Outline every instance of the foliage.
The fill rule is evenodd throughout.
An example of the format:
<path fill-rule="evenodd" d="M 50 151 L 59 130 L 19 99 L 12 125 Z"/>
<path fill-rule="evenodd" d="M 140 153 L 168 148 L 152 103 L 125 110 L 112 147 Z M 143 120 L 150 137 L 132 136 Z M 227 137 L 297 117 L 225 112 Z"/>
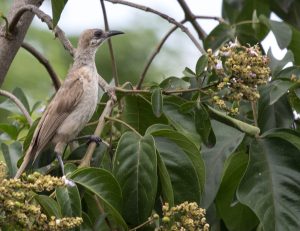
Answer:
<path fill-rule="evenodd" d="M 299 198 L 300 192 L 300 140 L 298 114 L 300 110 L 300 96 L 299 89 L 300 77 L 299 62 L 300 52 L 296 42 L 300 40 L 299 21 L 300 6 L 297 1 L 223 0 L 223 20 L 203 41 L 207 52 L 199 58 L 195 67 L 185 69 L 181 77 L 171 76 L 162 81 L 149 84 L 141 89 L 135 89 L 132 83 L 128 83 L 116 89 L 119 106 L 114 108 L 111 117 L 107 118 L 101 138 L 105 141 L 96 148 L 91 163 L 91 167 L 79 169 L 77 165 L 86 152 L 87 146 L 83 141 L 76 149 L 67 148 L 64 159 L 67 176 L 76 183 L 76 187 L 56 188 L 55 193 L 55 201 L 48 193 L 36 196 L 35 201 L 47 211 L 60 214 L 65 217 L 83 217 L 83 222 L 78 230 L 135 230 L 135 226 L 142 230 L 202 230 L 243 231 L 261 230 L 268 231 L 298 230 L 300 226 Z M 1 124 L 0 128 L 1 148 L 8 167 L 9 176 L 13 176 L 21 161 L 22 146 L 26 146 L 31 138 L 33 129 L 29 127 L 24 116 L 5 100 L 0 106 L 10 113 L 9 121 Z M 275 59 L 270 51 L 264 51 L 260 43 L 271 30 L 275 36 L 278 46 L 290 49 L 282 60 Z M 42 174 L 59 175 L 59 165 L 48 155 L 42 155 L 32 168 Z M 83 131 L 81 135 L 94 131 L 106 100 L 104 94 L 91 122 Z M 13 92 L 36 118 L 41 114 L 36 107 L 30 107 L 26 96 L 20 88 Z M 278 22 L 270 19 L 271 12 L 275 12 L 286 21 Z M 55 12 L 57 21 L 63 7 L 57 6 Z M 290 61 L 293 66 L 285 67 Z M 57 1 L 52 1 L 54 8 Z"/>

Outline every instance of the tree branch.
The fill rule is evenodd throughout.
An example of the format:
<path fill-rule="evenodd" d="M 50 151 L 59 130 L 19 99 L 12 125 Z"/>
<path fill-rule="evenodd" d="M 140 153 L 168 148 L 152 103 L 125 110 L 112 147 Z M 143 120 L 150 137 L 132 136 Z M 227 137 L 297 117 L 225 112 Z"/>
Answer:
<path fill-rule="evenodd" d="M 29 44 L 25 42 L 23 42 L 22 45 L 22 47 L 34 56 L 46 69 L 52 80 L 54 86 L 56 90 L 56 92 L 59 88 L 61 84 L 61 83 L 58 77 L 53 68 L 49 62 L 48 59 L 45 58 L 42 53 L 39 52 L 39 51 Z"/>
<path fill-rule="evenodd" d="M 30 116 L 30 115 L 25 107 L 19 99 L 11 93 L 7 91 L 0 89 L 0 95 L 4 96 L 12 100 L 17 106 L 23 114 L 25 117 L 30 126 L 31 126 L 33 122 Z"/>
<path fill-rule="evenodd" d="M 185 1 L 186 0 L 178 0 L 178 2 L 183 10 L 185 15 L 185 19 L 190 22 L 196 31 L 198 35 L 199 39 L 203 40 L 205 39 L 207 35 L 203 29 L 202 29 L 198 23 L 195 18 L 195 16 Z"/>
<path fill-rule="evenodd" d="M 112 71 L 113 77 L 115 84 L 115 86 L 117 86 L 119 85 L 117 69 L 116 63 L 113 50 L 111 39 L 109 37 L 108 41 L 108 45 L 111 59 L 112 65 Z M 105 7 L 104 0 L 100 0 L 103 16 L 105 26 L 105 30 L 108 31 L 109 31 L 109 26 L 108 22 L 107 15 Z"/>
<path fill-rule="evenodd" d="M 155 14 L 168 21 L 168 22 L 173 24 L 179 27 L 190 39 L 195 45 L 201 53 L 206 53 L 205 51 L 194 36 L 191 34 L 187 27 L 186 27 L 182 24 L 178 22 L 173 18 L 165 14 L 153 9 L 149 7 L 144 6 L 139 4 L 134 3 L 123 0 L 104 0 L 115 4 L 120 4 L 125 5 L 141 10 Z"/>
<path fill-rule="evenodd" d="M 57 26 L 53 29 L 53 23 L 51 17 L 42 11 L 37 7 L 33 5 L 26 5 L 22 7 L 18 9 L 18 10 L 11 21 L 9 28 L 8 27 L 9 32 L 13 32 L 17 24 L 24 13 L 29 11 L 30 12 L 34 13 L 41 21 L 46 23 L 49 29 L 53 31 L 56 37 L 60 40 L 64 47 L 70 54 L 73 58 L 75 51 L 75 50 L 63 31 Z"/>
<path fill-rule="evenodd" d="M 135 129 L 127 123 L 123 121 L 112 117 L 106 116 L 105 119 L 112 121 L 117 122 L 123 125 L 128 128 L 134 132 L 140 137 L 141 137 L 140 133 Z"/>
<path fill-rule="evenodd" d="M 4 81 L 6 75 L 13 60 L 23 41 L 27 31 L 32 21 L 34 14 L 28 12 L 20 18 L 19 22 L 16 26 L 14 32 L 8 37 L 8 28 L 6 24 L 0 26 L 0 61 L 1 59 L 0 66 L 0 87 Z M 40 6 L 43 0 L 22 0 L 24 1 L 17 0 L 13 0 L 11 6 L 11 7 L 7 15 L 7 19 L 9 23 L 10 22 L 19 8 L 23 7 L 26 4 L 31 4 L 36 6 Z"/>
<path fill-rule="evenodd" d="M 160 51 L 162 47 L 171 34 L 179 27 L 176 25 L 173 27 L 172 27 L 162 39 L 156 48 L 151 55 L 148 61 L 145 66 L 143 71 L 139 79 L 139 81 L 137 85 L 136 89 L 141 89 L 141 87 L 143 83 L 147 72 L 149 68 L 152 63 L 152 62 L 156 56 Z M 186 20 L 184 20 L 179 23 L 183 23 L 182 24 L 186 22 Z"/>
<path fill-rule="evenodd" d="M 95 137 L 96 136 L 100 136 L 103 130 L 105 122 L 105 117 L 109 117 L 111 113 L 115 103 L 113 99 L 109 99 L 111 100 L 108 100 L 104 109 L 98 121 L 98 124 L 94 132 Z M 81 161 L 81 163 L 79 166 L 79 167 L 83 167 L 90 166 L 90 162 L 92 158 L 94 151 L 96 147 L 96 143 L 95 142 L 91 142 L 88 147 L 86 152 L 85 155 Z"/>

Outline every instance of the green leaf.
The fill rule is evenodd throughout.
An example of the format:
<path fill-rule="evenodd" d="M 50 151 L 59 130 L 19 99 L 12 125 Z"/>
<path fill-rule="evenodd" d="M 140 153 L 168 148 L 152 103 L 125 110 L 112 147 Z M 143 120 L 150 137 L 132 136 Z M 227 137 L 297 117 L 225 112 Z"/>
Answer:
<path fill-rule="evenodd" d="M 224 172 L 219 190 L 216 199 L 216 204 L 218 212 L 226 225 L 227 228 L 231 231 L 250 231 L 254 229 L 258 224 L 258 220 L 254 213 L 246 206 L 238 202 L 233 201 L 237 188 L 242 177 L 246 169 L 248 161 L 248 155 L 241 152 L 237 152 L 232 155 L 226 160 Z"/>
<path fill-rule="evenodd" d="M 286 141 L 278 138 L 266 138 L 253 141 L 250 148 L 250 161 L 245 174 L 238 188 L 237 195 L 240 202 L 250 207 L 256 214 L 263 226 L 264 231 L 285 230 L 297 230 L 300 226 L 299 193 L 300 195 L 300 174 L 299 170 L 300 156 L 299 150 Z"/>
<path fill-rule="evenodd" d="M 186 67 L 183 72 L 184 76 L 189 77 L 195 77 L 196 75 L 190 68 Z M 174 78 L 176 78 L 175 76 Z"/>
<path fill-rule="evenodd" d="M 0 132 L 3 132 L 10 136 L 11 139 L 16 140 L 18 135 L 18 128 L 17 130 L 16 126 L 9 124 L 0 123 Z"/>
<path fill-rule="evenodd" d="M 52 10 L 53 23 L 53 27 L 55 27 L 57 25 L 60 18 L 62 12 L 65 6 L 68 1 L 69 0 L 51 0 Z"/>
<path fill-rule="evenodd" d="M 275 77 L 276 79 L 276 75 L 281 71 L 284 66 L 290 62 L 294 62 L 294 57 L 293 53 L 289 50 L 287 51 L 285 55 L 281 60 L 277 60 L 273 55 L 271 49 L 269 49 L 267 55 L 270 61 L 269 64 L 271 71 L 273 80 Z"/>
<path fill-rule="evenodd" d="M 162 92 L 160 88 L 155 88 L 152 93 L 151 100 L 152 108 L 153 112 L 156 117 L 160 117 L 162 115 L 163 105 L 163 99 Z"/>
<path fill-rule="evenodd" d="M 151 132 L 154 137 L 156 146 L 160 156 L 166 167 L 170 177 L 173 189 L 175 204 L 181 203 L 185 201 L 195 201 L 199 203 L 201 199 L 202 192 L 204 188 L 205 171 L 205 167 L 199 150 L 189 139 L 182 134 L 178 132 L 171 130 L 159 130 Z"/>
<path fill-rule="evenodd" d="M 216 141 L 215 135 L 211 126 L 210 118 L 208 113 L 206 110 L 205 106 L 201 104 L 199 104 L 195 109 L 195 123 L 196 129 L 205 145 L 209 147 L 213 147 L 215 145 Z"/>
<path fill-rule="evenodd" d="M 244 122 L 231 117 L 222 112 L 219 111 L 209 106 L 208 105 L 208 110 L 210 114 L 211 118 L 212 118 L 223 123 L 238 129 L 241 131 L 254 136 L 259 134 L 260 133 L 260 129 L 257 127 L 251 125 Z"/>
<path fill-rule="evenodd" d="M 232 39 L 234 39 L 234 31 L 230 25 L 223 23 L 221 23 L 217 26 L 216 26 L 206 38 L 204 41 L 204 46 L 206 50 L 210 48 L 211 49 L 214 51 L 218 49 L 220 47 L 226 42 Z"/>
<path fill-rule="evenodd" d="M 114 177 L 111 173 L 103 169 L 93 168 L 80 168 L 74 172 L 69 176 L 73 181 L 81 185 L 99 197 L 105 207 L 107 212 L 114 218 L 116 222 L 120 225 L 127 231 L 127 225 L 118 211 L 121 211 L 122 203 L 122 195 L 120 186 Z"/>
<path fill-rule="evenodd" d="M 275 138 L 280 138 L 288 142 L 294 146 L 299 150 L 300 150 L 300 134 L 297 132 L 293 130 L 289 129 L 273 129 L 263 134 L 262 137 Z"/>
<path fill-rule="evenodd" d="M 299 48 L 300 40 L 300 31 L 297 29 L 293 27 L 291 27 L 292 31 L 292 38 L 290 43 L 288 47 L 288 49 L 289 49 L 293 52 L 295 61 L 294 65 L 300 65 L 300 46 Z"/>
<path fill-rule="evenodd" d="M 190 87 L 190 83 L 185 81 L 181 78 L 175 77 L 169 77 L 161 82 L 160 85 L 161 88 L 166 91 L 167 90 L 177 90 L 188 89 Z"/>
<path fill-rule="evenodd" d="M 62 214 L 60 212 L 59 206 L 57 202 L 53 199 L 47 196 L 43 195 L 35 195 L 34 198 L 42 207 L 48 217 L 55 216 L 57 218 L 61 218 L 62 216 Z"/>
<path fill-rule="evenodd" d="M 22 147 L 21 143 L 17 142 L 15 142 L 9 145 L 9 146 L 3 143 L 1 145 L 2 152 L 7 166 L 9 175 L 10 177 L 14 177 L 18 169 L 17 167 L 17 163 L 22 154 Z"/>
<path fill-rule="evenodd" d="M 123 215 L 128 224 L 138 225 L 147 220 L 151 213 L 154 207 L 157 188 L 157 158 L 154 144 L 154 140 L 152 136 L 148 135 L 141 137 L 132 132 L 125 132 L 122 136 L 119 141 L 114 158 L 113 165 L 113 173 L 121 186 L 122 194 L 124 198 Z"/>
<path fill-rule="evenodd" d="M 290 27 L 285 23 L 271 20 L 265 16 L 264 15 L 260 15 L 259 18 L 259 20 L 267 26 L 273 33 L 275 37 L 279 47 L 282 49 L 286 48 L 290 43 L 292 39 L 292 31 Z"/>
<path fill-rule="evenodd" d="M 80 231 L 93 231 L 93 226 L 91 221 L 88 215 L 84 212 L 82 212 L 83 223 L 82 223 L 80 227 Z"/>
<path fill-rule="evenodd" d="M 208 64 L 208 56 L 206 55 L 202 55 L 198 60 L 196 64 L 196 75 L 199 76 L 203 73 Z"/>
<path fill-rule="evenodd" d="M 61 209 L 61 213 L 63 217 L 81 217 L 82 213 L 81 212 L 81 200 L 77 186 L 73 186 L 75 187 L 60 187 L 56 188 L 56 198 L 59 205 Z"/>
<path fill-rule="evenodd" d="M 8 111 L 14 113 L 18 114 L 22 114 L 22 112 L 20 110 L 12 100 L 8 99 L 7 99 L 1 103 L 0 104 L 0 108 Z M 30 109 L 28 101 L 22 89 L 18 87 L 12 91 L 12 94 L 18 98 L 24 106 L 29 113 L 30 111 Z"/>
<path fill-rule="evenodd" d="M 153 124 L 161 123 L 162 124 L 167 124 L 167 120 L 163 114 L 159 119 L 153 113 L 152 107 L 148 100 L 147 100 L 143 97 L 139 95 L 133 96 L 129 96 L 129 95 L 125 97 L 125 99 L 124 110 L 122 116 L 122 120 L 130 125 L 137 130 L 140 134 L 144 134 L 147 128 Z"/>
<path fill-rule="evenodd" d="M 204 146 L 201 151 L 202 153 L 206 168 L 205 190 L 204 197 L 201 204 L 206 208 L 208 208 L 214 200 L 220 186 L 221 181 L 221 177 L 223 170 L 224 164 L 227 158 L 229 158 L 232 153 L 234 153 L 243 140 L 245 136 L 245 134 L 233 128 L 222 123 L 216 121 L 212 121 L 212 126 L 216 136 L 216 145 L 212 148 L 208 148 Z"/>
<path fill-rule="evenodd" d="M 180 112 L 180 107 L 176 104 L 164 101 L 164 107 L 163 109 L 164 113 L 168 119 L 170 124 L 175 127 L 176 130 L 180 132 L 191 140 L 197 147 L 198 148 L 200 148 L 201 139 L 196 129 L 193 114 L 189 113 L 184 114 Z"/>
<path fill-rule="evenodd" d="M 161 187 L 162 192 L 163 196 L 164 202 L 168 202 L 170 207 L 174 206 L 174 196 L 171 179 L 166 167 L 166 166 L 159 154 L 157 154 L 158 166 L 158 171 Z"/>
<path fill-rule="evenodd" d="M 270 101 L 269 105 L 271 105 L 278 101 L 283 95 L 287 93 L 289 89 L 297 84 L 297 83 L 292 82 L 287 80 L 282 80 L 278 79 L 280 80 L 276 80 L 272 82 L 271 81 L 270 97 Z"/>
<path fill-rule="evenodd" d="M 289 103 L 286 95 L 284 95 L 278 100 L 274 104 L 270 105 L 270 85 L 263 87 L 260 90 L 260 98 L 258 102 L 258 124 L 260 128 L 262 133 L 268 130 L 275 128 L 290 128 L 290 127 L 294 120 L 294 117 L 293 112 Z"/>

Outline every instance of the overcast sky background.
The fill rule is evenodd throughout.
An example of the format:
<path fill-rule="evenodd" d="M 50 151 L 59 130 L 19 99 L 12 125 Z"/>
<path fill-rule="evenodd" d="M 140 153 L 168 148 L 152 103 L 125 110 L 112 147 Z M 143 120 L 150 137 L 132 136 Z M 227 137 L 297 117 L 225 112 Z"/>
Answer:
<path fill-rule="evenodd" d="M 62 14 L 58 25 L 69 35 L 79 34 L 84 30 L 88 28 L 103 28 L 103 17 L 99 0 L 90 0 L 86 1 L 80 0 L 69 0 Z M 141 27 L 152 28 L 157 31 L 158 36 L 161 37 L 173 26 L 156 15 L 131 8 L 127 6 L 105 2 L 106 8 L 111 29 L 120 30 L 126 32 L 126 28 L 131 28 L 137 25 Z M 186 35 L 178 30 L 175 35 L 171 36 L 166 44 L 180 50 L 181 58 L 185 62 L 180 65 L 181 71 L 183 66 L 188 66 L 193 68 L 200 54 Z M 130 0 L 130 1 L 151 7 L 160 11 L 174 18 L 179 21 L 183 19 L 184 15 L 176 0 L 160 1 L 162 0 Z M 212 0 L 208 1 L 200 0 L 185 0 L 195 15 L 205 15 L 221 17 L 221 10 L 222 0 Z M 272 33 L 271 32 L 263 42 L 263 45 L 266 51 L 271 47 L 274 56 L 279 59 L 284 56 L 286 50 L 280 50 Z M 199 20 L 201 26 L 208 34 L 219 22 L 212 20 Z M 42 5 L 42 10 L 51 15 L 51 9 L 50 0 L 48 0 Z M 34 23 L 39 26 L 47 27 L 41 24 L 37 18 Z M 274 14 L 271 19 L 279 20 Z M 191 31 L 196 35 L 191 27 L 187 24 Z M 145 54 L 147 58 L 150 54 Z"/>

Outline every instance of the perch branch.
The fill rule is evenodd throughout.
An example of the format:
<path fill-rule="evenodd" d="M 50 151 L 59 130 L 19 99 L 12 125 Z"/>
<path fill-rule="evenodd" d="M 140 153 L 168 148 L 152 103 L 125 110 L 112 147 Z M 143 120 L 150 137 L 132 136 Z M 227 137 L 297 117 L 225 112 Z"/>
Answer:
<path fill-rule="evenodd" d="M 185 19 L 190 22 L 196 31 L 198 35 L 199 39 L 203 40 L 205 39 L 207 35 L 203 29 L 200 26 L 196 20 L 195 16 L 185 1 L 186 0 L 178 0 L 178 2 L 184 12 L 185 16 Z"/>
<path fill-rule="evenodd" d="M 45 58 L 42 53 L 39 52 L 39 51 L 29 44 L 25 42 L 23 42 L 22 45 L 22 47 L 34 56 L 46 69 L 51 78 L 51 79 L 56 90 L 56 92 L 59 88 L 61 84 L 61 83 L 58 77 L 53 68 L 49 62 L 48 59 Z"/>
<path fill-rule="evenodd" d="M 139 4 L 134 3 L 123 0 L 104 0 L 115 4 L 120 4 L 129 6 L 137 9 L 142 10 L 146 12 L 150 12 L 157 15 L 171 23 L 178 26 L 191 40 L 201 53 L 206 53 L 205 51 L 194 36 L 191 34 L 187 27 L 186 27 L 182 24 L 179 22 L 178 22 L 173 18 L 165 14 L 153 9 L 149 7 L 144 6 Z"/>
<path fill-rule="evenodd" d="M 117 69 L 115 58 L 112 45 L 111 39 L 109 37 L 108 41 L 108 45 L 111 59 L 112 67 L 112 73 L 115 84 L 115 86 L 117 86 L 119 85 Z M 105 30 L 108 31 L 109 31 L 109 26 L 107 16 L 106 10 L 104 2 L 104 0 L 100 0 L 100 2 L 102 10 L 105 27 Z"/>
<path fill-rule="evenodd" d="M 65 34 L 57 25 L 54 29 L 53 27 L 53 23 L 51 17 L 42 11 L 37 7 L 33 5 L 25 5 L 18 9 L 18 10 L 12 19 L 10 24 L 8 28 L 9 33 L 10 32 L 14 31 L 14 29 L 19 21 L 21 17 L 24 13 L 29 11 L 30 12 L 34 13 L 41 21 L 46 23 L 49 29 L 53 31 L 56 37 L 60 40 L 64 47 L 70 54 L 73 58 L 75 51 L 75 50 L 71 43 L 65 35 Z"/>
<path fill-rule="evenodd" d="M 110 115 L 111 113 L 115 103 L 114 104 L 114 100 L 110 99 L 111 100 L 108 100 L 104 109 L 98 121 L 98 123 L 94 133 L 95 136 L 100 136 L 103 130 L 105 122 L 105 117 L 111 116 Z M 96 147 L 96 143 L 95 142 L 91 142 L 88 147 L 86 152 L 85 155 L 81 161 L 81 163 L 79 166 L 79 167 L 83 167 L 90 166 L 90 162 L 92 158 L 92 156 Z"/>
<path fill-rule="evenodd" d="M 28 122 L 30 126 L 31 126 L 33 122 L 30 116 L 30 115 L 25 107 L 19 99 L 11 93 L 4 90 L 0 89 L 0 95 L 4 96 L 8 98 L 14 102 L 23 114 Z"/>

